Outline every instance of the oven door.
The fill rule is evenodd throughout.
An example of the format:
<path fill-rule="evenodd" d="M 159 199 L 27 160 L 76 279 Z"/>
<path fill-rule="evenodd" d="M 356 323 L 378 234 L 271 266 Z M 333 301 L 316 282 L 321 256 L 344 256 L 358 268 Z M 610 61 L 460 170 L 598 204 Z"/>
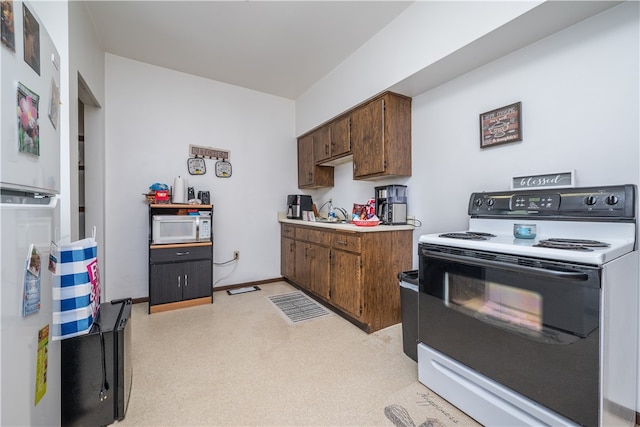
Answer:
<path fill-rule="evenodd" d="M 582 425 L 598 425 L 599 348 L 599 325 L 601 268 L 580 265 L 424 244 L 419 245 L 419 338 L 421 342 L 489 378 Z"/>

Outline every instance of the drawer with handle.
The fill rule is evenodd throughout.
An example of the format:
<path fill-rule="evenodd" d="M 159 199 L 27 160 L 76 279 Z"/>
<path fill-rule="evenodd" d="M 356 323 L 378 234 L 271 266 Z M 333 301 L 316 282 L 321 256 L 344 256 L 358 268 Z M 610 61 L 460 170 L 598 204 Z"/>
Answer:
<path fill-rule="evenodd" d="M 299 227 L 296 232 L 296 239 L 313 243 L 324 245 L 329 245 L 331 240 L 331 233 L 323 230 L 315 230 L 305 227 Z"/>
<path fill-rule="evenodd" d="M 288 224 L 282 224 L 281 231 L 281 236 L 284 237 L 292 238 L 292 240 L 295 236 L 295 227 Z"/>
<path fill-rule="evenodd" d="M 360 253 L 361 251 L 361 236 L 357 234 L 335 233 L 332 236 L 332 248 L 342 250 Z"/>
<path fill-rule="evenodd" d="M 184 247 L 162 248 L 151 248 L 149 258 L 150 263 L 177 262 L 187 261 L 201 259 L 210 259 L 212 256 L 212 245 L 207 246 L 192 246 Z"/>

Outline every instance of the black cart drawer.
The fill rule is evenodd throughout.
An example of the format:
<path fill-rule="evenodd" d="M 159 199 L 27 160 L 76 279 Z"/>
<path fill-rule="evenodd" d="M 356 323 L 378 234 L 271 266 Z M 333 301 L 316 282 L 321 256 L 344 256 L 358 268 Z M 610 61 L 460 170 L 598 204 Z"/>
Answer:
<path fill-rule="evenodd" d="M 175 262 L 179 262 L 200 259 L 211 259 L 212 255 L 212 246 L 194 246 L 165 248 L 151 248 L 149 258 L 150 263 Z"/>

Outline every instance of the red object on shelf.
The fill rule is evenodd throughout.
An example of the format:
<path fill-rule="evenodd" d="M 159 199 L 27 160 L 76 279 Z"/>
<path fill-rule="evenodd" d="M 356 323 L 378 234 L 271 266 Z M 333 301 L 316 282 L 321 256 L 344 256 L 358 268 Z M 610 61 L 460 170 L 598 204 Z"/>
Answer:
<path fill-rule="evenodd" d="M 157 190 L 156 189 L 155 194 L 156 201 L 167 201 L 169 197 L 168 196 L 168 191 L 166 190 Z"/>

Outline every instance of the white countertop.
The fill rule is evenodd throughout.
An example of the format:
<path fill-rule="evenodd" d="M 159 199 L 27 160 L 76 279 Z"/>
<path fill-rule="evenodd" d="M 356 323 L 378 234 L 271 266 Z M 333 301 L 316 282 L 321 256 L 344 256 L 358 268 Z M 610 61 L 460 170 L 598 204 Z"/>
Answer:
<path fill-rule="evenodd" d="M 285 212 L 278 212 L 278 221 L 282 223 L 287 223 L 295 225 L 330 229 L 339 231 L 362 232 L 377 232 L 392 231 L 413 230 L 416 228 L 412 225 L 387 225 L 365 226 L 359 226 L 349 223 L 336 223 L 321 221 L 323 222 L 313 222 L 287 218 Z"/>

